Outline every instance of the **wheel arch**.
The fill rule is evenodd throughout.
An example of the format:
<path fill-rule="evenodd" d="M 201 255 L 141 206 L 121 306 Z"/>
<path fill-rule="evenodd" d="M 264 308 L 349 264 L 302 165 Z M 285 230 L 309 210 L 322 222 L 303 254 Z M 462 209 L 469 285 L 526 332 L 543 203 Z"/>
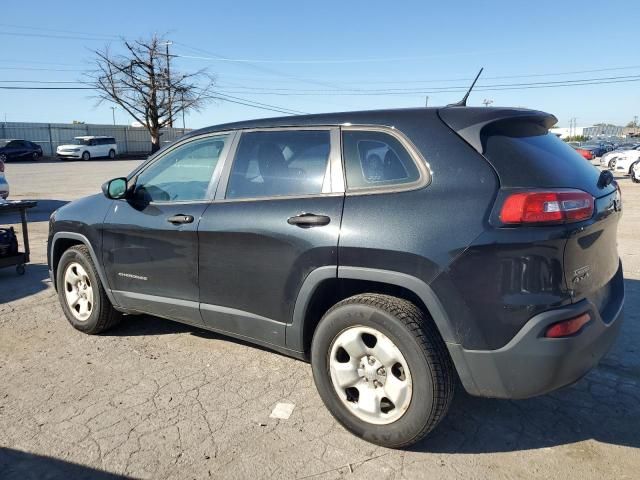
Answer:
<path fill-rule="evenodd" d="M 403 273 L 385 270 L 360 267 L 349 267 L 325 266 L 312 271 L 305 280 L 296 299 L 292 321 L 286 328 L 286 344 L 288 348 L 302 352 L 307 356 L 315 329 L 323 315 L 331 306 L 343 299 L 359 293 L 383 293 L 406 299 L 416 304 L 430 315 L 443 340 L 447 342 L 456 342 L 453 329 L 444 308 L 431 288 L 423 281 L 415 277 Z"/>
<path fill-rule="evenodd" d="M 61 258 L 65 251 L 74 246 L 79 245 L 84 245 L 88 250 L 109 299 L 115 307 L 117 304 L 113 296 L 101 263 L 97 255 L 88 238 L 80 233 L 72 232 L 57 232 L 53 237 L 49 249 L 50 275 L 53 286 L 57 290 L 56 282 L 58 265 Z"/>

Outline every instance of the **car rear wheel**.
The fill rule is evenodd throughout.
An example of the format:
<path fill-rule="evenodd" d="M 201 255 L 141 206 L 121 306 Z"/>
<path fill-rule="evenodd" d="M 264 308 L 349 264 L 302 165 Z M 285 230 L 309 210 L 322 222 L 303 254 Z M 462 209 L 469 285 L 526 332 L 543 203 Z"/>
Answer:
<path fill-rule="evenodd" d="M 111 160 L 115 159 L 116 155 L 116 154 L 115 150 L 111 149 L 108 156 Z"/>
<path fill-rule="evenodd" d="M 33 161 L 37 161 L 39 159 L 39 155 L 38 152 L 33 152 L 32 155 L 32 159 Z"/>
<path fill-rule="evenodd" d="M 88 334 L 97 334 L 103 332 L 116 325 L 121 320 L 122 314 L 115 310 L 109 300 L 105 290 L 101 283 L 96 269 L 87 247 L 83 245 L 78 245 L 70 248 L 63 253 L 57 269 L 56 282 L 60 303 L 67 318 L 74 328 Z"/>
<path fill-rule="evenodd" d="M 7 161 L 7 157 L 6 154 L 0 154 L 0 160 L 1 162 L 5 162 Z"/>
<path fill-rule="evenodd" d="M 86 161 L 90 160 L 91 157 L 89 152 L 88 151 L 84 151 L 82 155 L 82 160 L 84 161 Z"/>
<path fill-rule="evenodd" d="M 445 416 L 453 396 L 455 375 L 445 345 L 435 327 L 423 312 L 409 301 L 381 294 L 361 294 L 339 302 L 324 315 L 314 334 L 311 351 L 311 356 L 314 379 L 320 395 L 333 416 L 348 430 L 366 440 L 386 447 L 397 448 L 409 446 L 424 438 Z"/>

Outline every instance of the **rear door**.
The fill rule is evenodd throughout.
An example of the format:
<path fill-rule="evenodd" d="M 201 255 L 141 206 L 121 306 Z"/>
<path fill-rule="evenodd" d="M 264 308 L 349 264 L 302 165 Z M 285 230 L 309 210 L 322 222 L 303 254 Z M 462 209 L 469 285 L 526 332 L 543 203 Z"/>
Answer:
<path fill-rule="evenodd" d="M 187 140 L 168 150 L 129 180 L 136 183 L 131 199 L 114 201 L 104 223 L 103 240 L 103 260 L 109 284 L 119 305 L 138 311 L 197 324 L 201 323 L 198 302 L 198 224 L 207 206 L 213 197 L 224 159 L 234 134 L 214 134 Z"/>
<path fill-rule="evenodd" d="M 206 325 L 218 330 L 250 338 L 272 345 L 284 345 L 285 325 L 291 322 L 295 302 L 301 286 L 308 274 L 318 267 L 337 265 L 337 249 L 344 196 L 338 130 L 330 128 L 248 130 L 242 133 L 236 146 L 233 162 L 228 162 L 216 195 L 216 201 L 207 208 L 199 227 L 200 253 L 199 261 L 201 314 Z"/>

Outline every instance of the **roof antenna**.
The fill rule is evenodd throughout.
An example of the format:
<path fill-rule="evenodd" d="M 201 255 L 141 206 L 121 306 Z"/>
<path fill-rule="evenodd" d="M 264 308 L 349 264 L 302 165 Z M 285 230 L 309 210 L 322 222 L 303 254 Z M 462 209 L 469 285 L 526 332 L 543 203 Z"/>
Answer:
<path fill-rule="evenodd" d="M 475 78 L 473 82 L 464 96 L 459 102 L 454 103 L 447 105 L 447 107 L 464 106 L 466 106 L 466 103 L 468 98 L 478 79 L 483 71 L 483 67 L 482 67 Z"/>

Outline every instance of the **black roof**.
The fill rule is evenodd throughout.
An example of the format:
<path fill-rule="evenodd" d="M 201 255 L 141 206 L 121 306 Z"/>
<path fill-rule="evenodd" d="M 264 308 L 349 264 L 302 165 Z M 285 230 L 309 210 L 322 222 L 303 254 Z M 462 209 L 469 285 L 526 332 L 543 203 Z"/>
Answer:
<path fill-rule="evenodd" d="M 552 119 L 555 124 L 555 118 L 549 114 L 529 109 L 494 107 L 434 107 L 426 108 L 413 108 L 373 110 L 286 116 L 251 120 L 215 125 L 190 132 L 190 136 L 226 130 L 256 128 L 296 126 L 334 126 L 348 124 L 359 124 L 389 126 L 395 126 L 396 123 L 421 117 L 431 120 L 444 114 L 450 119 L 466 125 L 489 122 L 509 117 L 544 117 Z"/>

